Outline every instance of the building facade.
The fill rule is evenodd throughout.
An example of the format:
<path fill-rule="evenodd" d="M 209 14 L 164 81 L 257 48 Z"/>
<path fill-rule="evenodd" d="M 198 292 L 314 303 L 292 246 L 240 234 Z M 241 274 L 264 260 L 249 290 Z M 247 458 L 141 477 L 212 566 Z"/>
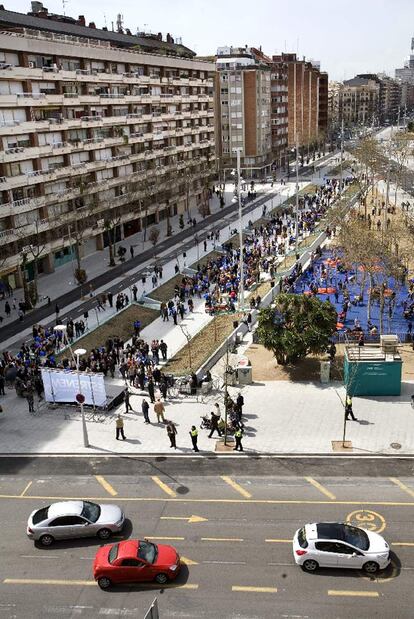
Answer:
<path fill-rule="evenodd" d="M 236 149 L 240 149 L 242 170 L 248 178 L 261 178 L 271 171 L 272 161 L 271 102 L 271 73 L 269 65 L 249 48 L 222 47 L 218 49 L 216 60 L 217 71 L 216 78 L 217 136 L 217 157 L 219 157 L 221 170 L 227 171 L 236 168 Z"/>
<path fill-rule="evenodd" d="M 339 118 L 340 122 L 344 121 L 345 126 L 376 124 L 379 114 L 380 86 L 377 80 L 364 77 L 357 77 L 344 81 L 343 86 L 339 91 Z"/>
<path fill-rule="evenodd" d="M 273 62 L 282 63 L 287 66 L 288 82 L 288 146 L 293 149 L 297 139 L 299 147 L 308 147 L 324 139 L 326 135 L 328 126 L 328 77 L 326 73 L 320 71 L 319 63 L 298 59 L 295 53 L 283 53 L 278 56 L 273 56 Z"/>
<path fill-rule="evenodd" d="M 72 258 L 75 250 L 84 255 L 124 238 L 176 213 L 188 211 L 193 217 L 207 196 L 207 184 L 215 165 L 214 122 L 214 63 L 199 61 L 187 47 L 175 44 L 171 36 L 141 37 L 84 26 L 84 21 L 49 15 L 40 3 L 33 3 L 36 10 L 28 16 L 0 9 L 0 271 L 2 278 L 14 287 L 22 284 L 22 269 L 30 280 L 32 270 L 50 272 Z"/>

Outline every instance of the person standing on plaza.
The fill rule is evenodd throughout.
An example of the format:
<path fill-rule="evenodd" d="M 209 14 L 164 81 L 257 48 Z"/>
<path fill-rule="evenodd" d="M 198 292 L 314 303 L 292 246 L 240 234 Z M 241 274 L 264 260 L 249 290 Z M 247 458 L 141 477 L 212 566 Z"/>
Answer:
<path fill-rule="evenodd" d="M 159 398 L 158 398 L 155 404 L 154 405 L 154 411 L 157 417 L 157 422 L 160 423 L 160 418 L 162 422 L 165 422 L 165 419 L 164 415 L 165 409 L 164 405 Z"/>
<path fill-rule="evenodd" d="M 128 413 L 129 410 L 133 411 L 132 407 L 130 403 L 130 393 L 128 389 L 125 389 L 125 393 L 124 395 L 126 411 L 124 412 Z"/>
<path fill-rule="evenodd" d="M 150 423 L 149 414 L 149 405 L 148 403 L 144 398 L 141 405 L 143 415 L 144 417 L 144 422 L 148 424 Z"/>
<path fill-rule="evenodd" d="M 234 449 L 232 450 L 238 450 L 243 451 L 242 440 L 243 434 L 243 430 L 240 428 L 238 428 L 234 434 L 236 444 Z"/>
<path fill-rule="evenodd" d="M 220 417 L 217 416 L 213 410 L 211 413 L 211 430 L 209 435 L 207 436 L 211 439 L 214 432 L 215 431 L 217 431 L 219 438 L 222 434 L 218 424 L 219 423 Z"/>
<path fill-rule="evenodd" d="M 168 347 L 165 341 L 163 340 L 161 340 L 159 346 L 159 348 L 161 352 L 163 361 L 166 361 L 167 359 L 167 351 Z"/>
<path fill-rule="evenodd" d="M 8 301 L 6 301 L 5 306 L 5 311 L 7 318 L 9 317 L 11 313 L 11 309 L 10 305 Z"/>
<path fill-rule="evenodd" d="M 196 427 L 196 426 L 193 425 L 189 433 L 190 434 L 193 447 L 193 451 L 197 452 L 199 451 L 197 443 L 198 439 L 198 431 Z"/>
<path fill-rule="evenodd" d="M 119 440 L 120 435 L 122 437 L 122 441 L 126 439 L 124 432 L 124 422 L 120 414 L 119 413 L 116 419 L 116 440 Z"/>
<path fill-rule="evenodd" d="M 168 436 L 170 440 L 170 448 L 172 448 L 176 449 L 176 440 L 177 430 L 175 425 L 172 421 L 168 421 L 168 423 L 166 429 Z"/>
<path fill-rule="evenodd" d="M 30 413 L 34 413 L 35 412 L 34 405 L 34 397 L 33 392 L 31 389 L 27 391 L 27 393 L 26 397 L 28 404 Z"/>
<path fill-rule="evenodd" d="M 241 419 L 244 402 L 244 400 L 243 396 L 240 391 L 237 397 L 236 402 L 239 418 Z"/>
<path fill-rule="evenodd" d="M 148 391 L 151 403 L 154 403 L 155 401 L 155 387 L 152 378 L 148 381 Z"/>

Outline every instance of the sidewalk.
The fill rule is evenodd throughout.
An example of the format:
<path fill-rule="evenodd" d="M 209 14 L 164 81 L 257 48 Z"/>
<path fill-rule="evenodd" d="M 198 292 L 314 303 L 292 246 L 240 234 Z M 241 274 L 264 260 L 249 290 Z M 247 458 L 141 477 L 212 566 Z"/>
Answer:
<path fill-rule="evenodd" d="M 166 256 L 174 255 L 174 258 L 164 263 L 162 280 L 158 280 L 159 286 L 175 276 L 175 266 L 178 262 L 180 269 L 196 262 L 216 247 L 230 238 L 232 230 L 237 226 L 238 214 L 234 213 L 222 219 L 219 242 L 207 241 L 207 249 L 205 253 L 203 242 L 198 243 L 198 247 L 194 244 L 187 251 L 185 262 L 181 252 L 169 249 L 156 255 L 159 261 L 164 262 Z M 266 185 L 260 191 L 258 199 L 263 198 L 264 194 L 269 193 L 269 200 L 267 200 L 268 210 L 282 204 L 294 191 L 295 183 L 289 183 L 288 185 L 274 187 L 271 191 L 270 185 Z M 128 270 L 128 261 L 125 265 L 124 276 L 116 278 L 111 282 L 111 286 L 116 286 L 118 292 L 124 292 L 132 299 L 131 288 L 133 284 L 125 280 L 135 273 L 142 271 L 145 266 L 152 272 L 153 260 Z M 98 324 L 116 314 L 116 309 L 107 307 L 104 312 L 90 311 L 88 322 L 89 330 L 93 330 Z M 31 338 L 31 328 L 27 328 L 14 337 L 2 342 L 3 350 L 13 349 L 15 342 Z M 141 278 L 133 279 L 138 290 L 137 295 L 138 300 L 143 294 L 150 295 L 153 289 L 150 276 L 143 285 Z M 263 206 L 259 205 L 251 212 L 242 215 L 243 228 L 247 226 L 249 220 L 255 221 L 261 217 Z M 47 318 L 41 321 L 43 325 L 55 321 L 54 304 L 50 306 L 51 313 Z M 95 260 L 99 259 L 99 267 L 107 270 L 106 261 L 102 259 L 102 252 L 98 256 L 94 253 L 90 258 Z M 80 305 L 81 300 L 61 310 L 61 314 L 72 311 Z M 94 291 L 95 296 L 104 291 L 109 287 L 105 286 Z M 300 190 L 309 183 L 299 183 Z M 189 234 L 190 240 L 194 233 L 192 227 Z M 55 277 L 56 273 L 49 276 L 47 277 Z M 229 187 L 228 192 L 233 190 Z M 217 224 L 213 227 L 217 229 Z"/>

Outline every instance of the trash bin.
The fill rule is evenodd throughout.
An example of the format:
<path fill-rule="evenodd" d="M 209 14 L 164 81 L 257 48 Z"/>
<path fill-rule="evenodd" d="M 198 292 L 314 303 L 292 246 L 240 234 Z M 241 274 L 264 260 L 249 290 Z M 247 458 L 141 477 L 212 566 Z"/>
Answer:
<path fill-rule="evenodd" d="M 320 368 L 320 380 L 322 384 L 325 384 L 330 382 L 330 372 L 331 362 L 329 361 L 321 361 Z"/>
<path fill-rule="evenodd" d="M 247 385 L 252 384 L 252 367 L 248 358 L 246 357 L 241 357 L 237 365 L 238 384 L 243 385 Z"/>
<path fill-rule="evenodd" d="M 233 329 L 237 329 L 237 328 L 239 324 L 237 320 L 236 320 L 234 321 L 233 322 Z"/>

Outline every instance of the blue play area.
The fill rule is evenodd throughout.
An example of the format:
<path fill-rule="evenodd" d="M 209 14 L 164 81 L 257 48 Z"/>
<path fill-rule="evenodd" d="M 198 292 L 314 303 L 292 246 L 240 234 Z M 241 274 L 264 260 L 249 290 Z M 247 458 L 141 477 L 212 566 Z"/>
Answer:
<path fill-rule="evenodd" d="M 300 294 L 315 294 L 322 300 L 329 300 L 336 308 L 338 315 L 338 334 L 352 331 L 357 334 L 363 331 L 365 335 L 377 335 L 380 330 L 380 313 L 379 290 L 382 285 L 384 289 L 383 333 L 397 334 L 402 342 L 411 337 L 411 330 L 414 330 L 414 295 L 413 274 L 409 273 L 404 284 L 391 278 L 385 280 L 380 261 L 374 275 L 373 299 L 371 305 L 371 317 L 368 325 L 367 310 L 370 282 L 368 275 L 364 275 L 363 269 L 355 265 L 354 269 L 345 269 L 339 253 L 325 250 L 320 258 L 314 260 L 312 264 L 295 283 L 293 292 Z"/>

